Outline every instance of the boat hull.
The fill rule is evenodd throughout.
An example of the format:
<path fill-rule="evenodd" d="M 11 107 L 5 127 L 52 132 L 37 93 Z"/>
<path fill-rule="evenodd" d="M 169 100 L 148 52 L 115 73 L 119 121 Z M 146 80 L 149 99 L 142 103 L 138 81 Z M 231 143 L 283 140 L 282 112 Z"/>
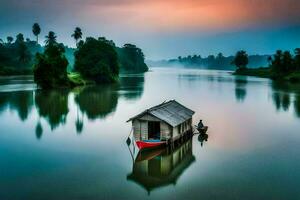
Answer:
<path fill-rule="evenodd" d="M 136 143 L 138 147 L 140 150 L 144 149 L 148 149 L 160 147 L 166 144 L 166 142 L 162 141 L 164 142 L 160 141 L 159 142 L 155 141 L 136 141 Z"/>

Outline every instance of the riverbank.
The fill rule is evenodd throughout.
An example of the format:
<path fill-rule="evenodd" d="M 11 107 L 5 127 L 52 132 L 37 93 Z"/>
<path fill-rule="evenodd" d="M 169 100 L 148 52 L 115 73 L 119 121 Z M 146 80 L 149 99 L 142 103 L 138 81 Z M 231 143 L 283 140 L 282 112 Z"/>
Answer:
<path fill-rule="evenodd" d="M 234 75 L 252 76 L 264 78 L 267 78 L 275 80 L 276 78 L 275 79 L 272 75 L 271 68 L 257 68 L 253 69 L 253 68 L 251 69 L 244 69 L 235 71 L 233 74 Z M 287 75 L 280 77 L 280 80 L 293 83 L 299 83 L 300 81 L 300 72 L 294 72 Z"/>
<path fill-rule="evenodd" d="M 12 67 L 8 67 L 0 66 L 0 76 L 8 76 L 23 75 L 33 75 L 33 71 L 30 69 L 16 69 Z"/>

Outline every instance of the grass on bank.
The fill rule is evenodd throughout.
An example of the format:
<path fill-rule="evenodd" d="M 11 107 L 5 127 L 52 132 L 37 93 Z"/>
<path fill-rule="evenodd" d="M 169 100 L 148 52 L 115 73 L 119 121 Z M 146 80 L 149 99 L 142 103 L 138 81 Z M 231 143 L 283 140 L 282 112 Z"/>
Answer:
<path fill-rule="evenodd" d="M 83 78 L 80 74 L 81 73 L 73 72 L 69 72 L 68 74 L 68 78 L 72 85 L 75 86 L 83 86 L 88 85 L 95 84 L 95 82 L 91 80 L 87 80 Z"/>
<path fill-rule="evenodd" d="M 270 68 L 266 68 L 260 67 L 262 68 L 249 68 L 236 70 L 236 71 L 232 74 L 237 75 L 254 76 L 264 78 L 271 78 L 271 70 Z"/>
<path fill-rule="evenodd" d="M 5 76 L 20 75 L 32 75 L 33 73 L 31 69 L 16 69 L 13 67 L 8 67 L 0 66 L 0 76 Z"/>
<path fill-rule="evenodd" d="M 278 78 L 276 79 L 272 76 L 271 68 L 264 68 L 260 67 L 262 68 L 258 68 L 252 69 L 254 68 L 248 69 L 250 68 L 237 70 L 232 74 L 237 75 L 252 76 L 264 78 L 269 78 L 275 80 L 278 80 Z M 300 83 L 300 72 L 293 72 L 289 74 L 281 77 L 280 79 L 281 81 L 285 81 L 293 83 Z"/>

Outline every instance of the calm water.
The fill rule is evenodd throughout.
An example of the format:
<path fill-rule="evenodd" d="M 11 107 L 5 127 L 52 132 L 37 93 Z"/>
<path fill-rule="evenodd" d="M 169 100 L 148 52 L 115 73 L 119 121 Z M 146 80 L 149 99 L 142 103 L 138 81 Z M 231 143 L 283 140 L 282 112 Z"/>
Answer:
<path fill-rule="evenodd" d="M 154 71 L 141 75 L 122 76 L 120 85 L 80 88 L 72 90 L 60 90 L 44 91 L 36 90 L 30 77 L 0 78 L 0 199 L 154 199 L 300 199 L 300 91 L 297 87 L 273 83 L 267 79 L 235 77 L 226 72 L 215 71 L 154 69 Z M 127 147 L 126 140 L 132 125 L 126 122 L 127 119 L 149 107 L 173 98 L 195 111 L 194 124 L 201 118 L 209 127 L 208 138 L 194 137 L 177 148 L 173 152 L 162 150 L 141 154 L 131 145 Z"/>

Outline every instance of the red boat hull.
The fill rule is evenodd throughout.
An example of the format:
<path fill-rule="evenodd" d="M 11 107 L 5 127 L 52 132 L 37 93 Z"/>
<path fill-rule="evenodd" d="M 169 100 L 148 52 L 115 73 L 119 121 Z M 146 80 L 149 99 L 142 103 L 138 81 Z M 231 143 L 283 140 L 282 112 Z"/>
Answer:
<path fill-rule="evenodd" d="M 166 142 L 150 142 L 140 141 L 136 141 L 136 143 L 139 149 L 143 149 L 154 148 L 162 146 L 166 144 Z"/>

